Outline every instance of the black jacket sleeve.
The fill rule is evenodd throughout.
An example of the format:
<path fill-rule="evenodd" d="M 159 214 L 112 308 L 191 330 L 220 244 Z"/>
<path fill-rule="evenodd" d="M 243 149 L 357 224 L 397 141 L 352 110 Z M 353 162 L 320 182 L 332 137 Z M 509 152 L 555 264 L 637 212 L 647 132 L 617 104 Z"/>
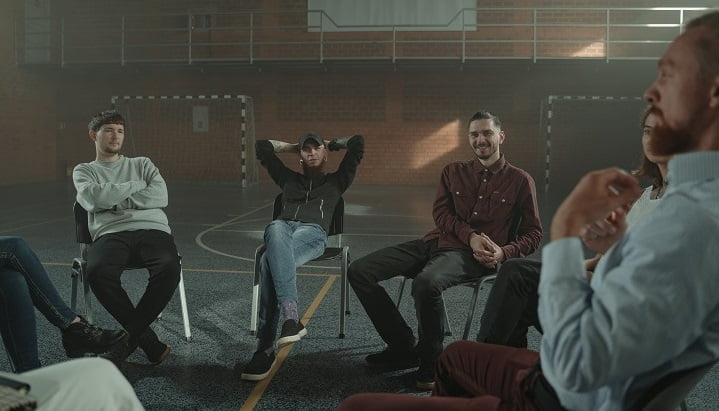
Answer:
<path fill-rule="evenodd" d="M 353 135 L 347 142 L 347 151 L 338 169 L 335 174 L 337 176 L 341 192 L 344 192 L 352 183 L 356 173 L 357 168 L 362 160 L 364 153 L 364 138 L 360 135 Z"/>
<path fill-rule="evenodd" d="M 270 141 L 266 140 L 258 140 L 255 145 L 256 157 L 267 170 L 270 176 L 278 186 L 283 187 L 292 171 L 292 170 L 285 166 L 284 163 L 275 155 L 274 147 Z"/>

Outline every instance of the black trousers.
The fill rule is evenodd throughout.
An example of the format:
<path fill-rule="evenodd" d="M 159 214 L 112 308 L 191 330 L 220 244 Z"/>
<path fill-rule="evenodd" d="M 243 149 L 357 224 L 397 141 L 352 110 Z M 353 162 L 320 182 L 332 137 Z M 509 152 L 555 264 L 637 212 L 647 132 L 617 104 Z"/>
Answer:
<path fill-rule="evenodd" d="M 180 278 L 180 262 L 174 239 L 171 235 L 159 230 L 138 230 L 106 234 L 94 241 L 87 252 L 87 268 L 88 280 L 97 299 L 114 318 L 123 326 L 130 336 L 131 343 L 137 343 L 141 335 L 148 330 L 150 325 L 164 309 L 174 293 Z M 121 275 L 128 267 L 145 268 L 150 272 L 146 290 L 135 307 L 121 285 Z"/>
<path fill-rule="evenodd" d="M 419 239 L 378 250 L 351 263 L 348 272 L 348 280 L 382 339 L 391 348 L 400 350 L 411 349 L 414 345 L 415 339 L 412 331 L 400 313 L 393 300 L 379 282 L 400 275 L 413 279 L 412 291 L 419 328 L 418 332 L 419 340 L 417 347 L 422 363 L 430 367 L 443 350 L 444 329 L 442 319 L 444 315 L 442 292 L 446 289 L 466 280 L 491 274 L 491 270 L 476 261 L 469 250 L 447 249 L 437 248 L 437 240 L 426 242 Z"/>
<path fill-rule="evenodd" d="M 482 316 L 480 329 L 477 337 L 477 341 L 494 344 L 506 345 L 515 347 L 526 348 L 528 327 L 533 326 L 540 332 L 542 331 L 538 317 L 538 286 L 542 262 L 524 258 L 508 259 L 501 265 L 491 290 Z"/>

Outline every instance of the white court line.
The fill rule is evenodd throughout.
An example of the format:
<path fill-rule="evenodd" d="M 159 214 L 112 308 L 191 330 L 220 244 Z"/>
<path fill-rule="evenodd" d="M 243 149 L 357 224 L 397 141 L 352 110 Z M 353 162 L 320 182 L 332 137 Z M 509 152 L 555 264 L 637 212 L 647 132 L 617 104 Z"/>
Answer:
<path fill-rule="evenodd" d="M 197 234 L 195 238 L 195 243 L 200 247 L 212 253 L 213 253 L 231 258 L 247 261 L 254 262 L 254 257 L 252 259 L 235 255 L 225 253 L 214 249 L 204 244 L 202 237 L 207 233 L 228 225 L 242 218 L 252 214 L 260 210 L 273 206 L 273 201 L 265 205 L 248 212 L 232 218 L 229 220 L 209 228 Z"/>
<path fill-rule="evenodd" d="M 419 233 L 397 234 L 388 234 L 366 233 L 342 233 L 342 237 L 401 237 L 412 238 L 421 237 L 427 232 Z M 212 231 L 223 232 L 235 233 L 248 234 L 254 234 L 263 233 L 265 230 L 245 230 L 223 229 L 216 229 Z"/>
<path fill-rule="evenodd" d="M 244 230 L 220 229 L 258 211 L 269 207 L 273 205 L 273 203 L 269 203 L 265 205 L 243 214 L 237 215 L 229 220 L 211 227 L 197 234 L 195 238 L 195 243 L 200 247 L 209 252 L 219 255 L 231 258 L 255 263 L 254 262 L 254 257 L 250 258 L 226 253 L 212 248 L 204 243 L 202 239 L 207 232 L 216 231 L 228 232 L 249 233 L 254 233 L 263 232 L 265 231 L 251 230 Z M 357 233 L 353 234 L 347 234 L 343 233 L 342 236 L 360 236 L 383 237 L 403 237 L 414 238 L 418 236 L 417 234 L 361 234 Z M 310 268 L 328 269 L 327 266 L 310 265 L 306 264 L 301 267 Z"/>
<path fill-rule="evenodd" d="M 66 219 L 66 217 L 62 217 L 64 218 L 60 218 L 50 219 L 46 220 L 35 223 L 28 224 L 15 227 L 7 228 L 0 229 L 0 234 L 5 233 L 11 233 L 23 229 L 40 225 L 62 221 Z"/>

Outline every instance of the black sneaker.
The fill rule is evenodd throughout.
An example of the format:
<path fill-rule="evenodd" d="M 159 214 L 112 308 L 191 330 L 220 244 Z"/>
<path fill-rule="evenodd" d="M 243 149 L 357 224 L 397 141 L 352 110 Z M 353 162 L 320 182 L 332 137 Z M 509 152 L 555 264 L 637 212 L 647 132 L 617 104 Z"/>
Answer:
<path fill-rule="evenodd" d="M 131 354 L 137 349 L 137 343 L 131 343 L 130 338 L 125 338 L 119 343 L 113 347 L 113 349 L 99 355 L 101 357 L 109 360 L 115 364 L 119 369 L 122 364 L 127 358 Z"/>
<path fill-rule="evenodd" d="M 171 351 L 170 347 L 159 340 L 157 336 L 152 329 L 148 328 L 140 337 L 139 342 L 139 346 L 145 353 L 149 362 L 154 365 L 158 365 L 164 361 L 169 355 Z"/>
<path fill-rule="evenodd" d="M 106 330 L 89 323 L 80 315 L 80 321 L 70 324 L 66 329 L 62 331 L 62 343 L 68 357 L 73 358 L 80 357 L 87 353 L 100 354 L 113 350 L 116 346 L 128 337 L 127 333 L 123 330 Z"/>
<path fill-rule="evenodd" d="M 243 367 L 238 362 L 235 367 L 235 375 L 239 374 L 240 378 L 243 380 L 252 381 L 259 381 L 267 377 L 276 362 L 276 357 L 274 352 L 268 355 L 263 351 L 258 351 L 253 354 L 252 360 Z"/>
<path fill-rule="evenodd" d="M 369 355 L 364 359 L 370 367 L 394 369 L 404 369 L 416 367 L 419 365 L 419 359 L 416 351 L 414 348 L 401 350 L 387 347 L 384 351 Z"/>
<path fill-rule="evenodd" d="M 434 379 L 434 364 L 428 364 L 422 363 L 418 369 L 416 376 L 416 388 L 423 390 L 432 390 L 435 384 Z"/>
<path fill-rule="evenodd" d="M 280 336 L 276 343 L 278 349 L 284 346 L 294 342 L 298 341 L 307 334 L 307 331 L 302 323 L 299 321 L 288 319 L 283 323 Z"/>

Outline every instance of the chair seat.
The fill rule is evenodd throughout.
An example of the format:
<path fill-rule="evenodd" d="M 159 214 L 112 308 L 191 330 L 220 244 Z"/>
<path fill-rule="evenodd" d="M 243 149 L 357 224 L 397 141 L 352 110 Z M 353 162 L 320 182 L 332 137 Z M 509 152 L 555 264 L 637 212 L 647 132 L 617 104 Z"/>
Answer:
<path fill-rule="evenodd" d="M 322 255 L 312 260 L 313 261 L 333 260 L 342 257 L 343 248 L 339 247 L 327 247 Z"/>

